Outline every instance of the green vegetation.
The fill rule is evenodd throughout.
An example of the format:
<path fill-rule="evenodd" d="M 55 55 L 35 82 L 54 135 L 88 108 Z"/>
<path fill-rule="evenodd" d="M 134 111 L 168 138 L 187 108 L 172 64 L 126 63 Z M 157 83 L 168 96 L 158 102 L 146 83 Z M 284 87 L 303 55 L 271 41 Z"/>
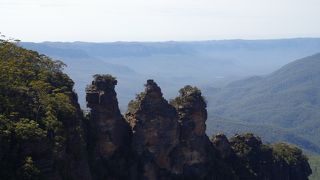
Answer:
<path fill-rule="evenodd" d="M 93 75 L 94 80 L 94 84 L 88 85 L 86 88 L 86 92 L 94 91 L 98 88 L 99 89 L 103 89 L 113 88 L 117 83 L 117 82 L 116 78 L 109 74 L 97 74 Z"/>
<path fill-rule="evenodd" d="M 187 106 L 191 106 L 194 102 L 202 102 L 202 104 L 205 108 L 206 106 L 206 101 L 202 95 L 201 91 L 197 87 L 193 87 L 189 85 L 188 85 L 183 88 L 179 90 L 179 94 L 181 95 L 172 100 L 170 100 L 170 104 L 171 104 L 177 108 L 181 105 Z"/>
<path fill-rule="evenodd" d="M 23 179 L 35 179 L 42 174 L 35 163 L 39 158 L 44 158 L 59 157 L 64 150 L 66 142 L 66 134 L 64 125 L 72 123 L 76 115 L 76 107 L 74 103 L 76 97 L 73 91 L 73 82 L 67 75 L 62 72 L 64 65 L 61 61 L 54 61 L 48 57 L 29 50 L 24 49 L 18 46 L 16 42 L 10 42 L 6 40 L 0 40 L 0 127 L 0 177 L 6 179 L 17 179 L 16 175 Z"/>
<path fill-rule="evenodd" d="M 301 149 L 298 148 L 292 145 L 291 145 L 284 143 L 277 143 L 271 145 L 273 153 L 273 155 L 277 160 L 282 159 L 284 159 L 286 163 L 290 165 L 294 165 L 302 161 L 307 161 L 308 159 L 304 154 L 303 156 Z"/>
<path fill-rule="evenodd" d="M 107 81 L 116 82 L 116 78 L 109 74 L 95 74 L 93 77 L 95 81 Z"/>
<path fill-rule="evenodd" d="M 258 136 L 262 137 L 263 141 L 267 143 L 280 142 L 289 142 L 298 146 L 304 150 L 304 152 L 309 153 L 320 152 L 320 148 L 308 138 L 304 137 L 304 134 L 298 134 L 293 131 L 273 125 L 268 125 L 253 123 L 231 119 L 226 119 L 224 118 L 211 116 L 209 120 L 206 122 L 207 126 L 207 134 L 214 134 L 218 132 L 222 132 L 229 137 L 233 136 L 235 134 L 241 134 L 247 132 L 251 132 Z"/>
<path fill-rule="evenodd" d="M 40 172 L 35 165 L 31 157 L 27 156 L 22 166 L 18 171 L 19 178 L 23 179 L 24 180 L 35 180 L 40 179 L 39 176 Z"/>
<path fill-rule="evenodd" d="M 140 103 L 143 98 L 144 98 L 146 94 L 145 92 L 140 92 L 142 93 L 136 94 L 136 96 L 135 100 L 131 100 L 128 104 L 128 112 L 132 113 L 136 112 L 139 108 Z"/>
<path fill-rule="evenodd" d="M 270 177 L 266 179 L 275 179 L 272 176 L 276 175 L 277 178 L 282 179 L 305 179 L 302 177 L 307 177 L 311 174 L 311 170 L 308 163 L 308 158 L 304 155 L 300 149 L 294 146 L 285 143 L 267 144 L 263 144 L 260 138 L 255 136 L 251 133 L 246 133 L 241 135 L 236 135 L 230 139 L 230 143 L 234 152 L 236 153 L 237 158 L 231 162 L 233 166 L 242 179 L 264 179 L 264 174 Z"/>
<path fill-rule="evenodd" d="M 260 132 L 253 127 L 259 126 L 265 133 L 267 128 L 270 133 L 258 134 L 264 139 L 268 138 L 274 141 L 285 141 L 298 146 L 314 153 L 320 153 L 320 125 L 319 121 L 320 117 L 320 88 L 320 54 L 316 54 L 290 63 L 282 68 L 267 76 L 261 77 L 254 77 L 239 81 L 234 82 L 220 89 L 216 89 L 206 93 L 209 103 L 208 107 L 209 120 L 216 121 L 213 115 L 228 119 L 230 127 L 225 127 L 228 129 L 219 129 L 226 132 L 229 128 L 232 131 L 238 131 L 238 122 L 247 126 L 245 132 Z M 251 125 L 251 129 L 247 128 Z M 281 134 L 279 136 L 278 130 Z"/>

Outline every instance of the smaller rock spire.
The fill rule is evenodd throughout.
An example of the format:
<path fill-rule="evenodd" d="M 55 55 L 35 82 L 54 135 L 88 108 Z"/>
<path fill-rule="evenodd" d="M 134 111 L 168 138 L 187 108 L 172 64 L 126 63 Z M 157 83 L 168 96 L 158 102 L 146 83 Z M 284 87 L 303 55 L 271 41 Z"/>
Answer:
<path fill-rule="evenodd" d="M 189 178 L 204 179 L 209 175 L 211 166 L 210 158 L 213 146 L 210 141 L 205 132 L 206 128 L 205 122 L 207 118 L 206 103 L 204 99 L 201 94 L 201 91 L 197 87 L 193 87 L 188 85 L 183 88 L 179 91 L 180 95 L 170 102 L 175 107 L 177 111 L 179 116 L 180 134 L 180 142 L 178 147 L 176 148 L 173 156 L 179 157 L 179 161 L 174 164 L 174 168 L 185 178 Z"/>
<path fill-rule="evenodd" d="M 219 134 L 214 135 L 211 140 L 216 149 L 218 150 L 220 154 L 223 159 L 226 159 L 234 155 L 231 145 L 227 137 L 222 133 L 217 133 Z"/>
<path fill-rule="evenodd" d="M 179 120 L 181 127 L 181 133 L 182 139 L 185 139 L 189 137 L 196 136 L 206 136 L 205 132 L 206 128 L 206 124 L 205 123 L 207 119 L 207 115 L 206 104 L 205 100 L 201 93 L 201 92 L 197 87 L 193 87 L 189 85 L 187 85 L 179 91 L 180 95 L 178 97 L 171 101 L 171 104 L 177 109 L 179 116 Z"/>

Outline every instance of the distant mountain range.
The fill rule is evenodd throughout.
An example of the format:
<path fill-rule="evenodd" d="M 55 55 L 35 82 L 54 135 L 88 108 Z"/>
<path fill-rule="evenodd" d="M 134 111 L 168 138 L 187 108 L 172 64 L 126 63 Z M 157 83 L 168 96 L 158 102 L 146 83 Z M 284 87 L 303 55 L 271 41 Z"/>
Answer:
<path fill-rule="evenodd" d="M 265 137 L 271 141 L 284 140 L 298 145 L 312 152 L 320 153 L 320 62 L 320 53 L 315 55 L 300 59 L 286 65 L 280 69 L 266 76 L 257 76 L 233 82 L 223 88 L 208 89 L 206 93 L 209 104 L 208 107 L 209 115 L 212 115 L 208 123 L 208 133 L 212 133 L 215 131 L 226 131 L 230 133 L 245 131 L 254 131 L 255 133 Z"/>
<path fill-rule="evenodd" d="M 127 104 L 135 95 L 143 89 L 141 85 L 148 79 L 155 79 L 164 90 L 164 94 L 166 98 L 171 98 L 176 96 L 178 90 L 186 84 L 195 85 L 201 88 L 216 87 L 220 87 L 232 81 L 255 75 L 265 75 L 296 59 L 320 52 L 320 38 L 299 38 L 295 39 L 263 40 L 231 40 L 188 42 L 128 42 L 98 43 L 76 42 L 71 43 L 55 42 L 45 42 L 41 43 L 21 42 L 21 46 L 34 50 L 65 62 L 68 66 L 65 70 L 76 83 L 75 88 L 79 95 L 80 104 L 85 108 L 84 91 L 86 85 L 90 83 L 92 75 L 96 73 L 110 73 L 117 77 L 119 83 L 117 90 L 121 110 L 125 111 Z"/>

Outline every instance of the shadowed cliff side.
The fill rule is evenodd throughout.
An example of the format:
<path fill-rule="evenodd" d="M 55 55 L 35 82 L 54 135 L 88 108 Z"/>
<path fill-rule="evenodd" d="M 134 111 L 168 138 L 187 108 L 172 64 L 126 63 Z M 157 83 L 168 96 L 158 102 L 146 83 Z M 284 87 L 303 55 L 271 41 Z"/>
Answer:
<path fill-rule="evenodd" d="M 305 155 L 303 155 L 301 150 L 291 145 L 280 143 L 268 145 L 262 143 L 261 139 L 250 133 L 240 135 L 236 135 L 229 140 L 222 134 L 213 135 L 212 142 L 219 151 L 222 157 L 227 164 L 233 168 L 239 179 L 246 179 L 257 180 L 264 179 L 281 180 L 285 179 L 292 180 L 307 180 L 309 175 L 312 173 L 307 159 Z"/>
<path fill-rule="evenodd" d="M 87 106 L 91 108 L 87 131 L 88 137 L 88 149 L 91 168 L 95 179 L 108 179 L 113 178 L 117 179 L 122 178 L 128 178 L 128 171 L 124 170 L 128 167 L 127 157 L 130 153 L 130 149 L 129 145 L 131 140 L 131 131 L 129 125 L 124 119 L 120 112 L 116 95 L 114 88 L 117 83 L 116 79 L 109 75 L 95 75 L 91 85 L 87 87 L 86 91 L 87 95 L 86 98 L 87 102 Z"/>
<path fill-rule="evenodd" d="M 177 110 L 179 116 L 180 134 L 180 142 L 174 154 L 175 160 L 174 168 L 178 170 L 182 179 L 230 179 L 234 178 L 230 169 L 224 164 L 219 156 L 219 153 L 214 148 L 211 142 L 205 133 L 206 129 L 207 112 L 205 98 L 201 95 L 201 91 L 196 87 L 186 86 L 179 91 L 180 95 L 170 102 Z M 229 171 L 231 173 L 225 173 Z"/>
<path fill-rule="evenodd" d="M 148 80 L 145 86 L 145 91 L 139 94 L 136 99 L 129 103 L 129 110 L 126 115 L 126 118 L 131 125 L 133 130 L 132 145 L 133 151 L 137 154 L 139 161 L 139 168 L 142 173 L 140 179 L 165 179 L 172 174 L 176 174 L 175 170 L 172 167 L 173 160 L 171 156 L 173 150 L 179 142 L 179 135 L 178 116 L 176 111 L 162 96 L 161 90 L 153 80 Z"/>

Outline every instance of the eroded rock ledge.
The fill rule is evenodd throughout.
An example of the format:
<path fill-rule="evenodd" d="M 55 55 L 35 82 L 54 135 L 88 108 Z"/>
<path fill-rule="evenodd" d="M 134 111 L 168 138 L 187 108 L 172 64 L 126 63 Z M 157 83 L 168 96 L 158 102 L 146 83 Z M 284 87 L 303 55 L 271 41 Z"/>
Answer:
<path fill-rule="evenodd" d="M 91 110 L 87 129 L 88 153 L 93 179 L 156 179 L 254 179 L 271 179 L 278 180 L 282 179 L 303 180 L 307 179 L 311 172 L 307 159 L 298 148 L 283 143 L 270 145 L 263 144 L 260 139 L 252 134 L 237 135 L 229 139 L 223 134 L 216 135 L 210 140 L 205 133 L 207 116 L 206 103 L 199 89 L 191 86 L 186 86 L 179 91 L 180 95 L 169 103 L 164 99 L 159 86 L 152 80 L 147 81 L 144 91 L 137 95 L 136 99 L 131 101 L 128 106 L 128 111 L 124 118 L 120 112 L 114 88 L 117 83 L 116 79 L 109 75 L 95 75 L 93 83 L 86 89 L 88 106 Z"/>

